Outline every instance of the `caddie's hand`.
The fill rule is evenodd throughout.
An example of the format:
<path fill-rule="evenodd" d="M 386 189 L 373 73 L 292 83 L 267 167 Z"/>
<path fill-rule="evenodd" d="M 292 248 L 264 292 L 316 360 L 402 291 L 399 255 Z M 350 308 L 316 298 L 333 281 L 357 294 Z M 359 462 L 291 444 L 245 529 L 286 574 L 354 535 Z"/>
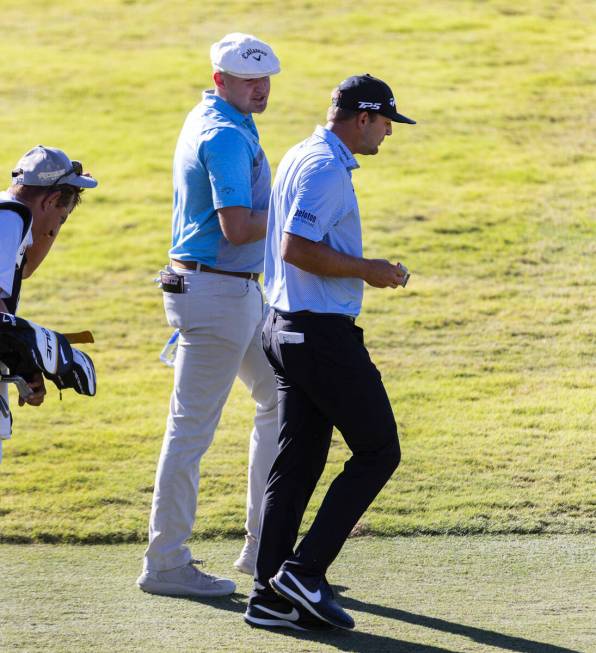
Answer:
<path fill-rule="evenodd" d="M 388 287 L 395 288 L 403 282 L 403 272 L 395 265 L 384 259 L 367 259 L 367 267 L 364 279 L 369 285 L 379 288 L 386 288 Z"/>
<path fill-rule="evenodd" d="M 26 403 L 33 406 L 38 406 L 43 403 L 46 393 L 44 379 L 41 373 L 35 373 L 32 379 L 28 384 L 33 393 L 26 398 L 28 399 L 22 399 L 19 395 L 19 401 L 18 399 L 19 406 L 23 406 Z"/>

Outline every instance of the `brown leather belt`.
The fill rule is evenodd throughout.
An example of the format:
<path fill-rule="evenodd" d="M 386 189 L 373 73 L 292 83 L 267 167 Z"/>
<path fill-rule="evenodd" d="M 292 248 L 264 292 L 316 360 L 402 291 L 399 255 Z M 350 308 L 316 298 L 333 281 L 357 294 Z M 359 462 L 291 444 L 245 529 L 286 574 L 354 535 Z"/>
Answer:
<path fill-rule="evenodd" d="M 226 271 L 212 268 L 196 261 L 171 259 L 171 266 L 178 267 L 185 269 L 204 272 L 237 277 L 258 281 L 259 277 L 259 273 L 253 272 L 242 272 Z"/>

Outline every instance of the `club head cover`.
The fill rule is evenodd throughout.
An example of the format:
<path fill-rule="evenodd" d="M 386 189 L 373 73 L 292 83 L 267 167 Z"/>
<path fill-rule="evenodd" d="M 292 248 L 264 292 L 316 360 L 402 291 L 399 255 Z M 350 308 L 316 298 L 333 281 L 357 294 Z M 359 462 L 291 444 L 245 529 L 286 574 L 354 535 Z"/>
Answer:
<path fill-rule="evenodd" d="M 83 352 L 75 348 L 71 348 L 72 356 L 72 363 L 66 371 L 55 377 L 48 377 L 56 384 L 59 389 L 72 388 L 79 394 L 90 396 L 96 395 L 96 374 L 93 362 L 89 356 Z"/>
<path fill-rule="evenodd" d="M 11 374 L 17 374 L 27 380 L 35 373 L 40 371 L 60 389 L 74 388 L 77 393 L 92 396 L 96 394 L 96 375 L 94 366 L 90 357 L 77 349 L 73 349 L 65 336 L 33 322 L 7 313 L 0 313 L 0 359 L 10 370 Z"/>

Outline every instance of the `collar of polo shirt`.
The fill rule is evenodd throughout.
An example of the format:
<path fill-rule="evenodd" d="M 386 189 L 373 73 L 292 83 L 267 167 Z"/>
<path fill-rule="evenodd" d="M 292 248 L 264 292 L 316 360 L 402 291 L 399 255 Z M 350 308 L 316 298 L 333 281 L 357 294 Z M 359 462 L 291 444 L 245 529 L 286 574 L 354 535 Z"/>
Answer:
<path fill-rule="evenodd" d="M 342 161 L 348 170 L 356 169 L 360 167 L 359 164 L 349 149 L 338 136 L 331 131 L 320 125 L 319 124 L 316 128 L 314 133 L 323 140 L 330 144 L 338 154 L 338 158 Z"/>
<path fill-rule="evenodd" d="M 258 132 L 252 114 L 247 115 L 242 113 L 227 101 L 216 95 L 212 88 L 203 92 L 203 103 L 212 107 L 224 115 L 236 124 L 249 130 L 258 141 Z"/>

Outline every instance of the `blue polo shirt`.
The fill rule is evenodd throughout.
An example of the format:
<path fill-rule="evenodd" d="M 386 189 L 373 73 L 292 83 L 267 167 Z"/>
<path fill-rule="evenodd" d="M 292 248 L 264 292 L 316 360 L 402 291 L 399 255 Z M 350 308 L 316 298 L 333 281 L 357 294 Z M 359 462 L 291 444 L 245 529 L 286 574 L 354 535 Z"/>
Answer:
<path fill-rule="evenodd" d="M 245 115 L 211 91 L 205 91 L 201 102 L 188 115 L 179 137 L 174 155 L 173 176 L 174 195 L 173 199 L 172 248 L 168 251 L 171 258 L 197 261 L 218 269 L 239 272 L 261 272 L 263 268 L 264 240 L 236 246 L 227 241 L 220 227 L 217 209 L 233 206 L 241 206 L 257 210 L 266 210 L 268 206 L 271 178 L 269 164 L 259 143 L 259 136 L 252 115 Z"/>
<path fill-rule="evenodd" d="M 362 241 L 360 215 L 350 173 L 358 165 L 351 152 L 333 132 L 318 126 L 312 136 L 294 147 L 285 155 L 279 166 L 271 193 L 268 228 L 265 252 L 265 290 L 271 306 L 285 312 L 308 310 L 313 312 L 338 313 L 356 317 L 361 309 L 363 293 L 363 280 L 355 278 L 323 277 L 302 270 L 282 260 L 280 250 L 283 232 L 294 234 L 315 242 L 322 242 L 337 251 L 357 257 L 362 257 Z"/>

